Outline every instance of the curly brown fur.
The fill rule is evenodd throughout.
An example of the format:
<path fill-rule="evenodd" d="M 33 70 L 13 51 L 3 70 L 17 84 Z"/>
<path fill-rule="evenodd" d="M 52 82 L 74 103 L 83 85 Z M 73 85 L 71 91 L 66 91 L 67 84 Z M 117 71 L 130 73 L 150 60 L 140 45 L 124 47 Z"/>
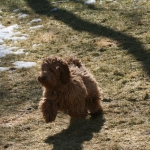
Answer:
<path fill-rule="evenodd" d="M 92 74 L 90 74 L 82 63 L 76 58 L 71 57 L 64 60 L 60 58 L 56 57 L 51 57 L 44 59 L 42 64 L 41 67 L 41 73 L 39 77 L 38 76 L 38 81 L 41 83 L 44 88 L 43 95 L 43 99 L 40 101 L 39 106 L 43 114 L 43 116 L 46 122 L 51 122 L 55 120 L 58 111 L 67 111 L 69 115 L 73 118 L 82 118 L 86 117 L 88 111 L 90 112 L 92 116 L 95 115 L 102 114 L 103 110 L 100 102 L 102 98 L 101 99 L 101 94 L 96 81 Z"/>

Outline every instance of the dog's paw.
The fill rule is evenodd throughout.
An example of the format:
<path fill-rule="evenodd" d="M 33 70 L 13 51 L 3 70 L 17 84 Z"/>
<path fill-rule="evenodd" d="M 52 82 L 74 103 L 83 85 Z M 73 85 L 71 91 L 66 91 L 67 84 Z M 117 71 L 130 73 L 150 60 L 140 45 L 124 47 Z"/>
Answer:
<path fill-rule="evenodd" d="M 44 119 L 46 123 L 49 123 L 54 121 L 56 117 L 56 116 L 49 114 L 43 114 Z"/>

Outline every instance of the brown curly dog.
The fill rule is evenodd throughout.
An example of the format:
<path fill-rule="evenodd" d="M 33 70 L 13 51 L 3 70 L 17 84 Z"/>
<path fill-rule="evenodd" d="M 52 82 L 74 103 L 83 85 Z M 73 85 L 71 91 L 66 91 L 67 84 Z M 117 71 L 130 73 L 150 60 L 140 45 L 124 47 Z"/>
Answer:
<path fill-rule="evenodd" d="M 66 111 L 73 118 L 85 118 L 89 111 L 91 115 L 98 115 L 103 113 L 103 110 L 100 102 L 102 98 L 101 99 L 101 94 L 96 81 L 92 74 L 90 74 L 82 63 L 76 58 L 71 57 L 64 60 L 60 58 L 56 57 L 51 57 L 43 60 L 43 62 L 41 66 L 41 73 L 39 77 L 38 76 L 38 81 L 41 83 L 44 88 L 43 95 L 43 97 L 39 104 L 39 107 L 43 114 L 43 116 L 46 122 L 51 122 L 55 120 L 58 111 Z"/>

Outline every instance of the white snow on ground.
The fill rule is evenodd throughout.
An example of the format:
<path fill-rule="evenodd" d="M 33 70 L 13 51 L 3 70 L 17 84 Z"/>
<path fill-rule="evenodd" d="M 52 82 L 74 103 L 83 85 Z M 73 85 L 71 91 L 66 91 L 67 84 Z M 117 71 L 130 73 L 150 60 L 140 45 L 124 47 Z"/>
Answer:
<path fill-rule="evenodd" d="M 14 13 L 16 13 L 20 11 L 20 9 L 17 9 L 13 10 Z"/>
<path fill-rule="evenodd" d="M 0 45 L 0 58 L 3 57 L 4 57 L 9 54 L 10 54 L 14 53 L 12 52 L 13 48 L 8 48 L 7 46 L 7 49 L 4 45 Z"/>
<path fill-rule="evenodd" d="M 57 11 L 58 9 L 59 8 L 54 8 L 49 11 Z"/>
<path fill-rule="evenodd" d="M 41 44 L 33 44 L 32 47 L 37 47 L 43 45 Z"/>
<path fill-rule="evenodd" d="M 97 2 L 94 0 L 88 0 L 83 3 L 87 5 L 91 4 L 95 4 Z"/>
<path fill-rule="evenodd" d="M 39 18 L 37 19 L 35 19 L 33 20 L 28 23 L 29 25 L 33 23 L 37 23 L 43 21 Z"/>
<path fill-rule="evenodd" d="M 0 44 L 0 58 L 4 57 L 9 54 L 17 54 L 15 55 L 23 54 L 24 53 L 24 49 L 18 49 L 17 51 L 13 51 L 17 48 L 13 47 L 7 47 L 4 45 L 1 46 Z"/>
<path fill-rule="evenodd" d="M 28 28 L 32 30 L 33 29 L 38 29 L 44 26 L 42 25 L 39 25 L 35 26 Z"/>
<path fill-rule="evenodd" d="M 12 25 L 7 27 L 2 25 L 1 21 L 0 23 L 0 58 L 4 57 L 9 54 L 13 54 L 17 55 L 22 54 L 24 53 L 24 49 L 19 49 L 19 47 L 14 47 L 7 45 L 9 44 L 5 44 L 4 45 L 5 41 L 10 40 L 15 42 L 18 41 L 23 40 L 27 40 L 27 39 L 29 35 L 27 34 L 23 34 L 20 32 L 18 32 L 18 29 L 22 28 L 17 24 Z M 17 61 L 15 62 L 11 62 L 14 66 L 14 68 L 29 68 L 33 66 L 36 66 L 36 63 L 34 62 L 27 62 L 21 61 Z M 35 32 L 35 29 L 38 29 L 44 26 L 42 25 L 38 25 L 36 26 L 30 26 L 29 30 Z M 19 13 L 18 15 L 18 19 L 23 19 L 29 16 L 30 15 L 26 14 Z M 37 23 L 42 21 L 39 17 L 38 19 L 34 19 L 27 24 L 30 25 L 33 23 Z M 2 67 L 1 65 L 0 70 L 1 71 L 5 71 L 9 70 L 9 67 Z M 13 10 L 13 13 L 17 13 L 21 10 L 20 9 L 17 9 Z M 12 19 L 15 16 L 11 16 Z M 1 9 L 0 12 L 1 13 L 2 13 Z M 27 51 L 26 56 L 28 53 Z M 12 43 L 11 44 L 12 46 Z"/>
<path fill-rule="evenodd" d="M 20 49 L 12 53 L 18 55 L 20 54 L 23 54 L 24 53 L 24 49 Z"/>
<path fill-rule="evenodd" d="M 27 40 L 27 37 L 26 36 L 23 36 L 19 37 L 12 37 L 11 40 L 14 41 L 23 40 Z"/>
<path fill-rule="evenodd" d="M 29 16 L 30 15 L 26 14 L 19 13 L 18 15 L 18 19 L 23 19 Z"/>
<path fill-rule="evenodd" d="M 1 38 L 0 40 L 0 44 L 4 42 Z"/>
<path fill-rule="evenodd" d="M 36 63 L 34 62 L 27 62 L 21 61 L 17 61 L 13 63 L 15 66 L 15 68 L 29 68 L 33 66 L 36 66 Z"/>
<path fill-rule="evenodd" d="M 17 24 L 6 27 L 1 24 L 0 25 L 0 38 L 1 40 L 5 39 L 6 40 L 10 40 L 14 34 L 14 29 L 18 29 L 18 25 Z"/>
<path fill-rule="evenodd" d="M 15 41 L 20 40 L 26 40 L 28 35 L 21 35 L 21 36 L 17 34 L 20 34 L 20 32 L 15 32 L 15 30 L 16 30 L 20 27 L 16 24 L 6 27 L 1 24 L 0 25 L 0 43 L 2 43 L 4 39 L 5 40 L 11 40 Z"/>
<path fill-rule="evenodd" d="M 92 4 L 95 4 L 96 2 L 96 0 L 88 0 L 84 2 L 84 4 L 88 5 Z M 114 0 L 104 0 L 107 2 L 112 2 L 116 3 L 118 1 Z M 99 3 L 102 4 L 103 2 L 103 0 L 100 0 Z"/>
<path fill-rule="evenodd" d="M 0 71 L 4 71 L 9 70 L 9 67 L 0 67 Z"/>

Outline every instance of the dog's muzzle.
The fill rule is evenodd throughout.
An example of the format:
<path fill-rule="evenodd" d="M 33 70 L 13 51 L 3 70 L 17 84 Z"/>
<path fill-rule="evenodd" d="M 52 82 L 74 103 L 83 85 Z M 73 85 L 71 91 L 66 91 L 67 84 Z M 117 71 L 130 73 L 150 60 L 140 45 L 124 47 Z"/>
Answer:
<path fill-rule="evenodd" d="M 46 81 L 46 77 L 44 76 L 39 76 L 38 79 L 39 82 L 45 82 Z"/>

